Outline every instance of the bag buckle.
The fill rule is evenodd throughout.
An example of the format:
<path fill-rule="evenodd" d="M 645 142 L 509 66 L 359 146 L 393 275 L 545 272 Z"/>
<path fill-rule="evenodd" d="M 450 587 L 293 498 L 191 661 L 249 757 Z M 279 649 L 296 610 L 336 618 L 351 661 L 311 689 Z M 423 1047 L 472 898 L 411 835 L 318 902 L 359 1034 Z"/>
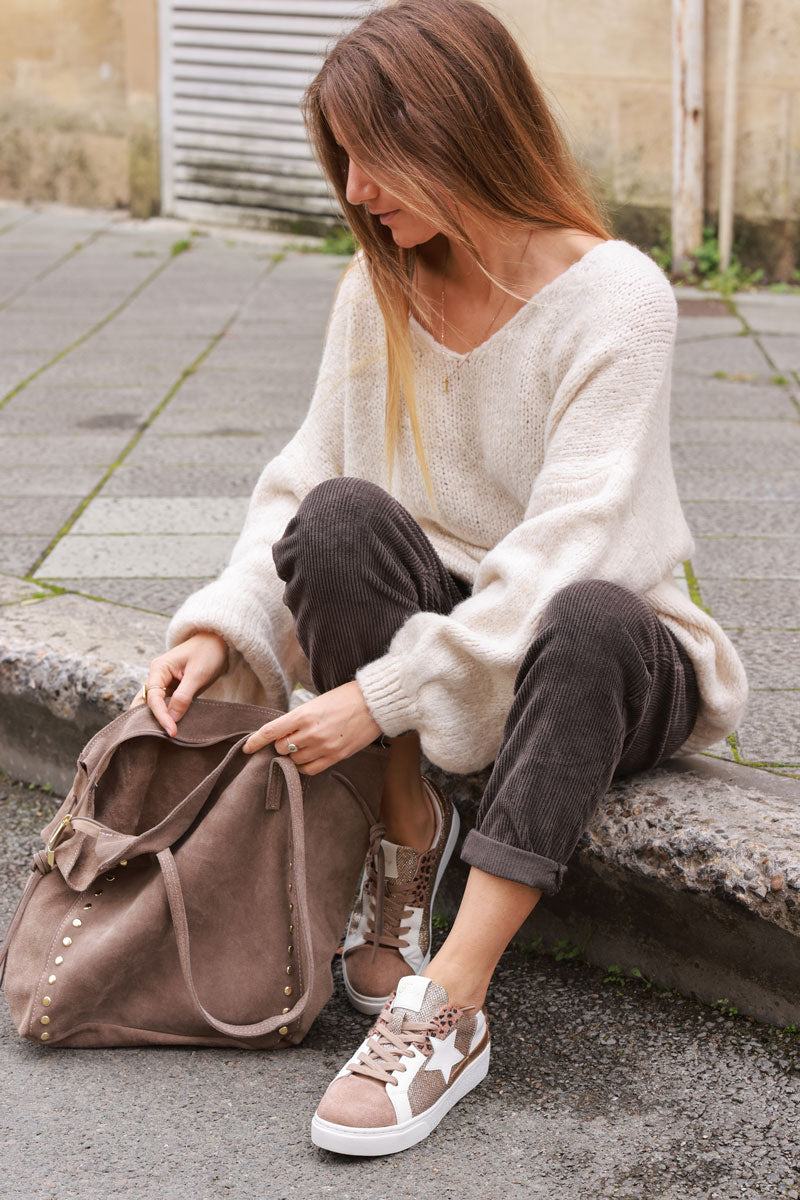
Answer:
<path fill-rule="evenodd" d="M 72 814 L 68 813 L 62 820 L 60 824 L 52 835 L 47 844 L 46 855 L 48 865 L 51 869 L 55 863 L 55 850 L 62 838 L 67 827 L 71 824 L 72 818 Z"/>

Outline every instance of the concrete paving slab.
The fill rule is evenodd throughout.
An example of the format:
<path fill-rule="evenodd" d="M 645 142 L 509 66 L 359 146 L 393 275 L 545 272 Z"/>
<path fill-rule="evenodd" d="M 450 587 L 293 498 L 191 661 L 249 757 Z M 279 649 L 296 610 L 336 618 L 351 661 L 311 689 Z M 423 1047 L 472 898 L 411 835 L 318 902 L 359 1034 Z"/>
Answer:
<path fill-rule="evenodd" d="M 19 224 L 35 219 L 36 214 L 29 206 L 4 200 L 0 204 L 0 235 L 6 235 Z"/>
<path fill-rule="evenodd" d="M 0 402 L 4 398 L 42 366 L 41 356 L 35 353 L 30 352 L 26 354 L 2 355 L 0 359 Z"/>
<path fill-rule="evenodd" d="M 65 347 L 70 345 L 86 332 L 85 323 L 79 318 L 67 318 L 59 314 L 51 315 L 20 313 L 0 309 L 0 343 L 6 351 L 23 356 L 37 355 L 42 363 L 48 361 Z"/>
<path fill-rule="evenodd" d="M 696 469 L 684 467 L 676 469 L 676 479 L 683 502 L 706 500 L 714 502 L 724 502 L 735 496 L 738 500 L 800 502 L 800 478 L 796 469 L 753 471 L 742 472 L 721 467 L 704 469 L 698 462 Z"/>
<path fill-rule="evenodd" d="M 64 463 L 56 471 L 47 466 L 35 465 L 7 467 L 0 473 L 0 495 L 15 497 L 20 496 L 54 496 L 67 495 L 81 497 L 85 496 L 99 483 L 104 473 L 104 467 L 77 467 L 69 463 Z"/>
<path fill-rule="evenodd" d="M 701 592 L 703 601 L 711 607 L 714 616 L 725 628 L 800 629 L 800 590 L 795 580 L 707 580 L 703 582 Z"/>
<path fill-rule="evenodd" d="M 258 403 L 242 404 L 228 404 L 226 399 L 222 399 L 218 406 L 199 409 L 191 403 L 180 403 L 181 390 L 169 403 L 168 408 L 158 417 L 158 437 L 184 436 L 190 431 L 193 436 L 210 438 L 233 436 L 260 436 L 267 430 L 280 430 L 288 440 L 300 425 L 305 414 L 305 408 L 286 403 L 283 399 L 276 405 L 268 396 L 262 396 Z"/>
<path fill-rule="evenodd" d="M 741 420 L 719 419 L 714 423 L 714 440 L 721 446 L 739 443 L 749 447 L 772 447 L 782 442 L 792 447 L 800 455 L 800 417 L 795 421 L 750 420 L 745 425 Z M 692 444 L 708 437 L 709 421 L 676 419 L 671 424 L 672 445 Z"/>
<path fill-rule="evenodd" d="M 71 534 L 189 534 L 238 534 L 243 525 L 248 503 L 244 497 L 217 497 L 111 498 L 99 496 L 92 501 L 72 528 Z"/>
<path fill-rule="evenodd" d="M 771 293 L 766 292 L 736 293 L 731 298 L 737 311 L 744 319 L 752 331 L 757 332 L 796 334 L 800 338 L 800 295 Z"/>
<path fill-rule="evenodd" d="M 163 497 L 170 496 L 196 497 L 211 494 L 230 496 L 250 496 L 263 466 L 255 463 L 218 466 L 191 466 L 180 464 L 172 467 L 142 466 L 132 466 L 122 463 L 115 471 L 104 488 L 104 495 L 113 496 Z M 276 445 L 275 454 L 281 448 Z"/>
<path fill-rule="evenodd" d="M 162 398 L 161 388 L 153 388 L 149 396 L 145 389 L 122 389 L 97 389 L 93 399 L 88 398 L 85 389 L 54 389 L 50 396 L 32 399 L 27 389 L 17 397 L 3 414 L 2 425 L 4 435 L 40 435 L 44 428 L 52 435 L 70 435 L 119 431 L 127 434 L 126 441 L 138 430 Z"/>
<path fill-rule="evenodd" d="M 743 323 L 738 317 L 731 315 L 686 316 L 679 316 L 677 335 L 677 342 L 688 342 L 715 336 L 725 336 L 738 335 L 743 329 Z"/>
<path fill-rule="evenodd" d="M 0 438 L 0 469 L 30 466 L 59 468 L 79 462 L 86 467 L 97 465 L 106 467 L 113 463 L 130 439 L 124 432 L 115 436 L 99 434 L 79 436 L 17 435 Z"/>
<path fill-rule="evenodd" d="M 244 370 L 234 366 L 230 370 L 216 369 L 213 351 L 194 373 L 184 380 L 175 398 L 180 408 L 191 405 L 193 411 L 243 405 L 258 404 L 281 410 L 285 407 L 288 412 L 302 416 L 310 404 L 316 379 L 318 364 L 316 359 L 307 359 L 298 363 L 285 361 L 279 366 L 264 370 Z"/>
<path fill-rule="evenodd" d="M 742 659 L 751 688 L 760 689 L 790 690 L 799 686 L 800 676 L 800 631 L 769 631 L 748 629 L 731 631 L 730 636 Z"/>
<path fill-rule="evenodd" d="M 800 728 L 800 681 L 795 680 L 795 690 L 781 691 L 753 691 L 749 698 L 745 715 L 737 731 L 737 738 L 742 758 L 746 760 L 782 764 L 796 767 L 800 774 L 800 740 L 797 735 Z"/>
<path fill-rule="evenodd" d="M 759 340 L 779 371 L 784 372 L 800 372 L 800 336 L 774 336 L 762 335 Z"/>
<path fill-rule="evenodd" d="M 163 360 L 155 362 L 146 360 L 131 347 L 129 354 L 125 355 L 122 351 L 104 358 L 94 358 L 91 353 L 81 354 L 76 351 L 55 363 L 47 372 L 48 378 L 55 387 L 82 386 L 129 388 L 134 387 L 151 388 L 163 397 L 178 378 L 182 370 L 188 368 L 194 360 L 189 356 L 183 356 L 178 353 L 167 361 Z"/>
<path fill-rule="evenodd" d="M 116 358 L 128 363 L 134 353 L 144 354 L 152 367 L 159 369 L 190 364 L 207 349 L 217 330 L 210 335 L 193 330 L 160 337 L 142 335 L 138 329 L 127 330 L 123 314 L 92 337 L 91 347 L 78 356 L 79 360 L 89 353 L 100 361 L 111 362 Z"/>
<path fill-rule="evenodd" d="M 198 590 L 208 579 L 187 577 L 179 579 L 166 578 L 162 579 L 142 578 L 119 579 L 99 578 L 74 579 L 70 578 L 58 579 L 58 586 L 96 599 L 147 611 L 171 617 L 186 597 Z"/>
<path fill-rule="evenodd" d="M 675 353 L 675 374 L 712 376 L 717 370 L 728 374 L 749 374 L 765 377 L 769 375 L 769 365 L 756 345 L 746 336 L 710 338 L 677 345 Z"/>
<path fill-rule="evenodd" d="M 34 497 L 24 496 L 22 497 L 0 497 L 0 532 L 9 535 L 28 535 L 44 534 L 51 538 L 57 533 L 82 501 L 80 496 L 64 496 Z"/>
<path fill-rule="evenodd" d="M 673 419 L 698 419 L 714 421 L 718 419 L 767 420 L 771 419 L 798 420 L 800 414 L 787 388 L 773 384 L 762 386 L 698 377 L 688 381 L 682 377 L 675 380 L 672 391 L 672 409 Z"/>
<path fill-rule="evenodd" d="M 290 439 L 295 429 L 278 427 L 270 430 L 267 436 L 241 435 L 230 435 L 211 438 L 183 435 L 161 436 L 157 433 L 141 440 L 131 452 L 126 461 L 130 467 L 152 466 L 163 467 L 183 465 L 223 465 L 241 463 L 265 465 Z"/>
<path fill-rule="evenodd" d="M 213 577 L 225 566 L 236 538 L 230 534 L 181 535 L 177 534 L 156 534 L 96 536 L 68 533 L 62 538 L 37 570 L 37 577 L 46 579 L 106 577 L 110 578 Z"/>
<path fill-rule="evenodd" d="M 28 574 L 39 556 L 46 548 L 51 538 L 50 534 L 42 536 L 0 536 L 0 568 L 5 572 L 23 576 Z"/>
<path fill-rule="evenodd" d="M 732 500 L 707 503 L 684 499 L 683 508 L 693 533 L 698 536 L 774 537 L 779 535 L 800 536 L 800 510 L 796 504 L 777 501 Z"/>
<path fill-rule="evenodd" d="M 761 488 L 761 481 L 751 481 L 746 478 L 749 473 L 768 476 L 785 472 L 794 473 L 796 479 L 798 456 L 797 437 L 782 438 L 778 427 L 785 423 L 775 422 L 776 432 L 768 442 L 762 432 L 761 440 L 753 442 L 747 435 L 748 430 L 741 430 L 738 439 L 731 430 L 722 442 L 715 439 L 702 440 L 703 430 L 697 427 L 706 423 L 696 422 L 694 430 L 684 432 L 694 440 L 684 442 L 680 440 L 673 441 L 672 461 L 678 471 L 716 471 L 733 473 L 739 477 L 735 494 L 742 496 L 747 495 L 750 487 Z M 785 433 L 793 433 L 795 428 L 787 423 Z"/>
<path fill-rule="evenodd" d="M 691 559 L 694 572 L 698 580 L 713 579 L 789 579 L 800 580 L 800 537 L 746 538 L 697 538 L 695 551 Z"/>

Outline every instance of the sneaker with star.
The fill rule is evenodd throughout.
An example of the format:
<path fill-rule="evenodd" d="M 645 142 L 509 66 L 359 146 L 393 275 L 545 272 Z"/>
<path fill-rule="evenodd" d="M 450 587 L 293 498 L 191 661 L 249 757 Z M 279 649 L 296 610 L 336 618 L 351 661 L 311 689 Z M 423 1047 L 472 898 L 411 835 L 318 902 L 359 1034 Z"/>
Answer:
<path fill-rule="evenodd" d="M 489 1031 L 483 1009 L 453 1007 L 443 987 L 423 976 L 406 976 L 399 981 L 396 994 L 387 1004 L 365 1040 L 329 1086 L 312 1120 L 311 1135 L 314 1145 L 338 1153 L 363 1156 L 391 1154 L 409 1148 L 426 1138 L 455 1104 L 482 1081 L 488 1072 L 490 1055 Z"/>
<path fill-rule="evenodd" d="M 459 829 L 459 817 L 450 800 L 427 778 L 423 776 L 423 784 L 434 814 L 435 828 L 431 846 L 424 852 L 383 839 L 378 855 L 368 859 L 363 872 L 359 894 L 349 922 L 342 953 L 343 980 L 348 997 L 355 1008 L 371 1015 L 379 1014 L 403 976 L 424 970 L 431 958 L 432 917 L 435 895 L 447 864 L 455 848 Z"/>

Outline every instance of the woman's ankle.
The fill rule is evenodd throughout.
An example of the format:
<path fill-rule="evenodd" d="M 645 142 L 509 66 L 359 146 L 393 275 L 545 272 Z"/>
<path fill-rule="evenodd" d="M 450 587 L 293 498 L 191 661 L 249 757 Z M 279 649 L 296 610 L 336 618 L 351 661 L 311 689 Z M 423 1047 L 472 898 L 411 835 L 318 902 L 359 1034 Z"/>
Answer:
<path fill-rule="evenodd" d="M 422 973 L 426 977 L 432 979 L 444 989 L 450 1002 L 454 1007 L 463 1008 L 473 1007 L 477 1009 L 483 1007 L 491 978 L 477 972 L 467 964 L 461 964 L 446 959 L 440 953 L 434 957 Z"/>
<path fill-rule="evenodd" d="M 421 853 L 427 852 L 432 843 L 436 826 L 436 816 L 421 775 L 415 779 L 401 784 L 394 783 L 384 788 L 381 809 L 381 818 L 386 827 L 386 839 L 399 845 L 409 846 Z"/>
<path fill-rule="evenodd" d="M 389 740 L 390 754 L 385 776 L 381 809 L 381 818 L 386 826 L 387 839 L 399 845 L 410 846 L 422 853 L 429 849 L 435 832 L 436 816 L 420 772 L 420 739 L 414 730 Z"/>

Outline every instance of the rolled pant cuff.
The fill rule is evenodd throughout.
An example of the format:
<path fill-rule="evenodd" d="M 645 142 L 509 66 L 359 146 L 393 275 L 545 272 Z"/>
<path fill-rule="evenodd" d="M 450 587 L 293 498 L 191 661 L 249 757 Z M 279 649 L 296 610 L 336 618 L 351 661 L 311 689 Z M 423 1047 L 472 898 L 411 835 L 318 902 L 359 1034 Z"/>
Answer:
<path fill-rule="evenodd" d="M 462 860 L 489 874 L 540 889 L 544 894 L 555 895 L 561 887 L 567 867 L 544 856 L 504 843 L 496 841 L 473 829 L 467 834 L 461 853 Z"/>

